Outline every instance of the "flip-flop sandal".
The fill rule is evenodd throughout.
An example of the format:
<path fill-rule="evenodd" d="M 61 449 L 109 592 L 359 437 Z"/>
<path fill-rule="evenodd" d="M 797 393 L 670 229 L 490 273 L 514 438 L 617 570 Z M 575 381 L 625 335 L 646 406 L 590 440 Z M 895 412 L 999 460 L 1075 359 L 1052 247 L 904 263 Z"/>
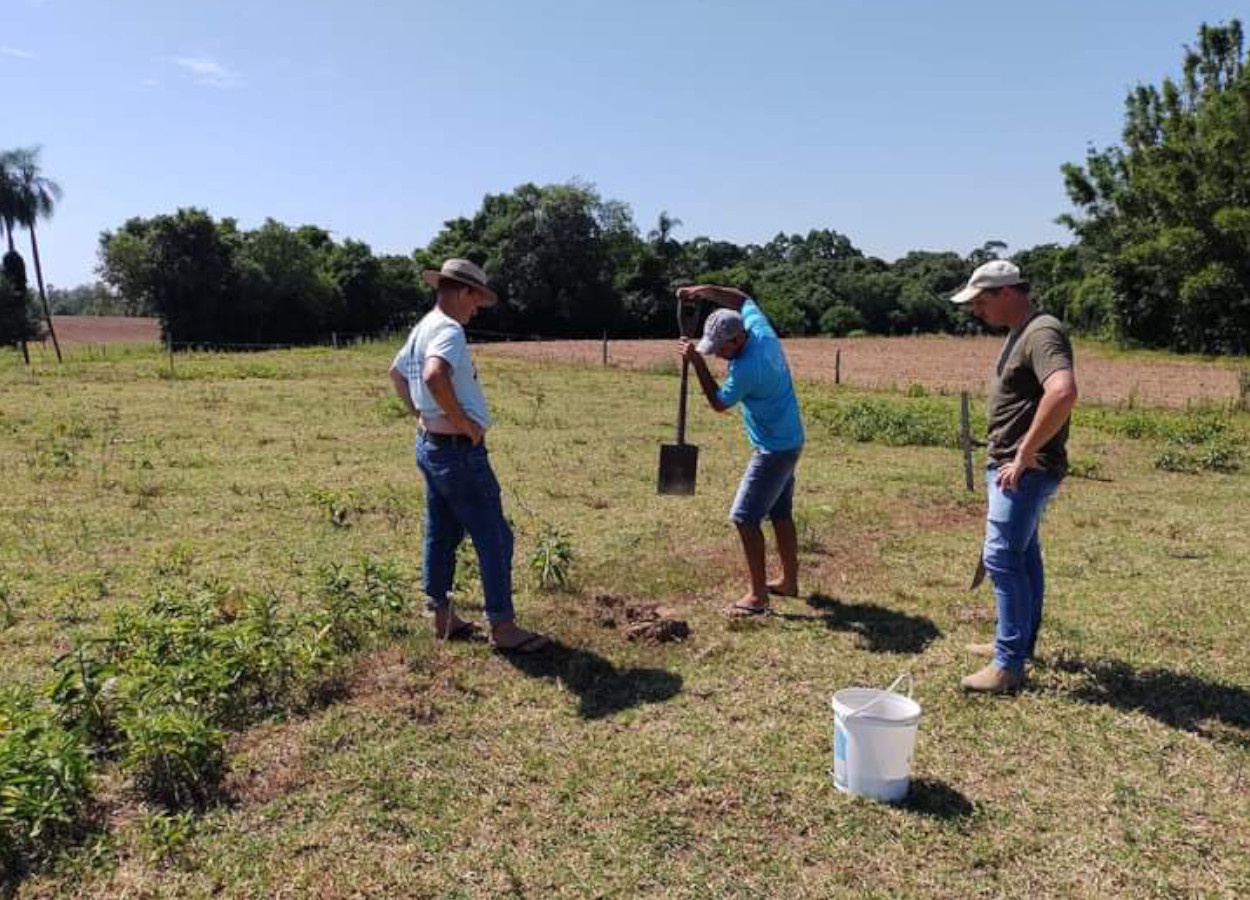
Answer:
<path fill-rule="evenodd" d="M 469 621 L 464 621 L 458 626 L 450 631 L 445 637 L 440 633 L 438 637 L 449 642 L 464 642 L 473 640 L 479 633 L 479 628 L 476 623 Z"/>
<path fill-rule="evenodd" d="M 492 645 L 492 649 L 503 654 L 526 655 L 540 652 L 552 646 L 552 641 L 545 635 L 535 633 L 515 645 L 507 646 Z"/>
<path fill-rule="evenodd" d="M 772 614 L 771 608 L 767 606 L 759 606 L 736 603 L 725 610 L 726 614 L 731 618 L 743 618 L 764 617 Z"/>
<path fill-rule="evenodd" d="M 791 598 L 796 598 L 800 596 L 798 590 L 791 592 L 784 592 L 770 586 L 767 589 L 769 594 L 775 596 Z"/>

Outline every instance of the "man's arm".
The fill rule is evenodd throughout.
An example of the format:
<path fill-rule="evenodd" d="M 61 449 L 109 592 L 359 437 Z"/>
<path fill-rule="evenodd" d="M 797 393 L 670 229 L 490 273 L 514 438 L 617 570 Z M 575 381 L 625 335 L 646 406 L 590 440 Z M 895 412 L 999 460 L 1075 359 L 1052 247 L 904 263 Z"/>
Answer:
<path fill-rule="evenodd" d="M 1058 433 L 1074 408 L 1078 398 L 1077 388 L 1073 369 L 1060 369 L 1049 375 L 1043 383 L 1043 394 L 1031 426 L 1021 442 L 1013 460 L 999 469 L 998 478 L 1000 484 L 1007 489 L 1014 488 L 1027 469 L 1037 468 L 1036 456 L 1039 450 Z"/>
<path fill-rule="evenodd" d="M 420 413 L 412 400 L 410 387 L 408 379 L 396 366 L 392 365 L 388 372 L 388 376 L 396 394 L 412 416 L 420 418 Z"/>
<path fill-rule="evenodd" d="M 712 285 L 697 285 L 680 288 L 677 292 L 678 301 L 697 300 L 701 299 L 709 301 L 736 311 L 741 311 L 742 306 L 749 297 L 743 292 L 734 288 Z"/>
<path fill-rule="evenodd" d="M 711 372 L 703 356 L 696 351 L 694 341 L 683 339 L 679 343 L 679 353 L 683 359 L 689 361 L 695 372 L 701 388 L 710 407 L 717 412 L 726 412 L 730 407 L 722 402 L 719 396 L 720 386 Z"/>
<path fill-rule="evenodd" d="M 459 433 L 469 436 L 475 446 L 481 443 L 485 430 L 477 423 L 467 416 L 455 395 L 451 380 L 452 366 L 441 357 L 430 356 L 426 359 L 422 372 L 422 380 L 433 396 L 443 414 Z"/>

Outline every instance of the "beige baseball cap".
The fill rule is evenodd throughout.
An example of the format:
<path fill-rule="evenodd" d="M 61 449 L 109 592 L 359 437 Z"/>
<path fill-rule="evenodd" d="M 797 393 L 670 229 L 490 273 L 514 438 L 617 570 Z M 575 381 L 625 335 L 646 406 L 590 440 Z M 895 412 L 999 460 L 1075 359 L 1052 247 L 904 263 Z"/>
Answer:
<path fill-rule="evenodd" d="M 993 260 L 978 267 L 973 273 L 966 286 L 951 298 L 951 302 L 957 304 L 965 304 L 972 301 L 983 291 L 1027 283 L 1016 264 L 1003 260 Z"/>

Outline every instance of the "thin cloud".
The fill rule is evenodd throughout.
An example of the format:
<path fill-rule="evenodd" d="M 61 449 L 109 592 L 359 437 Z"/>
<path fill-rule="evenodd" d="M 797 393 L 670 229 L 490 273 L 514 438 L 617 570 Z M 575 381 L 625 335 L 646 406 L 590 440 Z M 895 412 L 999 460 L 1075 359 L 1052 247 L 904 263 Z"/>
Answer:
<path fill-rule="evenodd" d="M 232 88 L 241 87 L 244 83 L 241 75 L 218 61 L 208 56 L 174 57 L 173 62 L 193 76 L 194 83 L 207 86 L 222 88 Z"/>
<path fill-rule="evenodd" d="M 0 46 L 0 55 L 21 59 L 38 59 L 37 55 L 28 51 L 8 46 Z"/>

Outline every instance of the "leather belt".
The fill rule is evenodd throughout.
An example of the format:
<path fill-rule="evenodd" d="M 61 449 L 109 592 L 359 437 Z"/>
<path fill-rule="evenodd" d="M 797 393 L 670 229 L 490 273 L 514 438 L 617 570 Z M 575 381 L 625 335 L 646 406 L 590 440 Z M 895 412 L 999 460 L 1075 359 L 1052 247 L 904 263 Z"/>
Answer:
<path fill-rule="evenodd" d="M 423 430 L 420 434 L 421 438 L 434 446 L 443 448 L 462 446 L 466 448 L 473 446 L 472 440 L 469 436 L 461 434 L 447 434 Z"/>

